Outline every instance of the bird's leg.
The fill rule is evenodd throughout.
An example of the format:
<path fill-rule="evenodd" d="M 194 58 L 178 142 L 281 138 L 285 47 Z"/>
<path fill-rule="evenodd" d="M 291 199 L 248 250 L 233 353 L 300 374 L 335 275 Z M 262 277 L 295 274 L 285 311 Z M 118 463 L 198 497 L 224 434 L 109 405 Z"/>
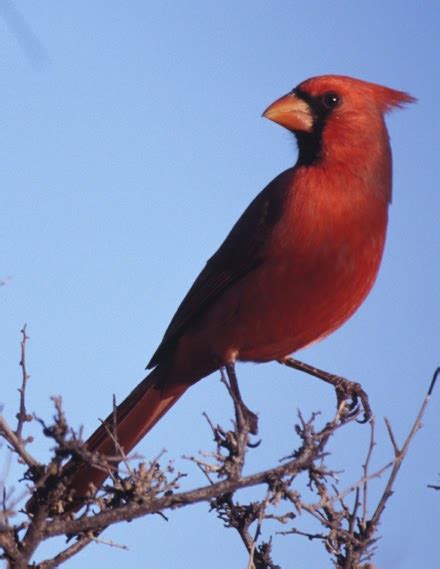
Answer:
<path fill-rule="evenodd" d="M 348 380 L 344 378 L 319 369 L 302 362 L 291 357 L 288 357 L 278 360 L 279 363 L 306 373 L 322 380 L 334 386 L 336 392 L 338 409 L 340 410 L 346 400 L 350 399 L 351 403 L 349 407 L 348 417 L 352 417 L 359 411 L 359 401 L 362 407 L 364 416 L 361 422 L 367 422 L 372 418 L 372 413 L 367 394 L 359 383 Z"/>
<path fill-rule="evenodd" d="M 249 432 L 255 436 L 258 432 L 258 416 L 250 410 L 244 403 L 239 389 L 237 377 L 235 370 L 235 362 L 225 363 L 225 367 L 229 381 L 229 385 L 231 394 L 235 403 L 239 408 L 247 425 Z"/>

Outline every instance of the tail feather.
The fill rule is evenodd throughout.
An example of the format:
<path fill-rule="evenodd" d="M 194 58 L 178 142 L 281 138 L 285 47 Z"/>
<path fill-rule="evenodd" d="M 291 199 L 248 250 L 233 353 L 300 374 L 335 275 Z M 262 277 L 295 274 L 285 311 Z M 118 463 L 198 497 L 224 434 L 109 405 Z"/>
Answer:
<path fill-rule="evenodd" d="M 115 413 L 110 414 L 104 422 L 91 436 L 86 442 L 88 450 L 109 456 L 114 456 L 119 454 L 112 434 L 115 430 L 114 426 L 116 423 L 117 442 L 119 447 L 127 454 L 177 401 L 191 384 L 173 384 L 169 386 L 163 381 L 165 372 L 159 365 L 140 383 L 116 409 Z M 86 463 L 76 467 L 71 480 L 70 487 L 77 497 L 84 496 L 92 483 L 96 487 L 100 487 L 109 474 Z"/>

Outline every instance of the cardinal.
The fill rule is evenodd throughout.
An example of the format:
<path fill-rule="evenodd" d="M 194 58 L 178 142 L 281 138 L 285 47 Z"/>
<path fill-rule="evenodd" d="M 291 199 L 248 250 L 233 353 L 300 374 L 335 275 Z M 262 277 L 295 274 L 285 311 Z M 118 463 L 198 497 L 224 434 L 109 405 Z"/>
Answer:
<path fill-rule="evenodd" d="M 392 187 L 392 157 L 384 115 L 393 108 L 415 101 L 406 93 L 346 76 L 326 75 L 308 79 L 269 106 L 262 115 L 291 131 L 297 139 L 298 155 L 296 164 L 279 175 L 258 194 L 241 216 L 219 249 L 208 261 L 180 305 L 147 367 L 152 371 L 128 396 L 86 442 L 88 450 L 106 455 L 115 455 L 114 431 L 116 427 L 118 445 L 127 454 L 193 384 L 221 367 L 226 368 L 233 380 L 235 361 L 264 363 L 279 360 L 324 338 L 343 324 L 363 302 L 374 284 L 383 255 Z M 92 483 L 97 489 L 108 475 L 90 465 L 82 464 L 76 468 L 71 478 L 71 488 L 76 496 L 85 496 Z"/>

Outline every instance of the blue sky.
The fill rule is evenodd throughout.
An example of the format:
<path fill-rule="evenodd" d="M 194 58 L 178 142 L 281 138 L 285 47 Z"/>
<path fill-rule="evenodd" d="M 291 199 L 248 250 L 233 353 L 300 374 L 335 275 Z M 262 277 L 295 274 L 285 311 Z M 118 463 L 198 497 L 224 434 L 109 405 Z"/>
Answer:
<path fill-rule="evenodd" d="M 351 75 L 407 91 L 419 99 L 418 104 L 388 116 L 394 159 L 394 195 L 386 250 L 380 275 L 372 294 L 351 321 L 325 341 L 300 354 L 305 361 L 363 382 L 380 425 L 375 465 L 381 466 L 393 453 L 382 427 L 382 416 L 389 417 L 400 439 L 407 433 L 439 359 L 439 219 L 438 100 L 440 89 L 438 69 L 440 10 L 439 2 L 252 1 L 130 2 L 84 0 L 38 3 L 22 0 L 14 3 L 45 50 L 19 30 L 18 38 L 4 18 L 0 18 L 0 157 L 1 187 L 0 278 L 12 277 L 0 290 L 0 368 L 4 413 L 11 418 L 15 411 L 19 375 L 19 330 L 26 321 L 31 339 L 28 352 L 30 409 L 47 418 L 52 414 L 50 395 L 61 393 L 70 422 L 89 433 L 109 411 L 113 392 L 120 401 L 144 374 L 144 368 L 186 290 L 251 199 L 276 175 L 295 161 L 297 151 L 289 133 L 260 117 L 267 105 L 305 78 L 326 72 Z M 89 567 L 93 563 L 130 569 L 148 560 L 148 567 L 246 567 L 246 554 L 238 538 L 202 506 L 171 513 L 168 524 L 157 516 L 113 528 L 105 536 L 128 545 L 129 552 L 94 545 L 70 562 L 70 568 Z M 376 561 L 379 566 L 410 568 L 419 565 L 421 550 L 425 569 L 438 567 L 437 531 L 440 498 L 425 486 L 439 481 L 440 397 L 437 393 L 413 445 L 384 516 Z M 264 366 L 242 365 L 237 370 L 248 406 L 259 412 L 263 444 L 249 466 L 262 469 L 291 449 L 290 433 L 298 406 L 306 414 L 318 409 L 330 414 L 335 397 L 327 386 L 273 363 Z M 172 458 L 212 447 L 202 411 L 226 425 L 231 415 L 230 404 L 215 374 L 191 389 L 137 449 L 149 458 L 165 447 Z M 297 537 L 276 537 L 273 558 L 284 568 L 330 567 L 322 547 Z M 334 442 L 332 462 L 352 481 L 359 477 L 369 429 L 353 425 Z M 203 481 L 190 465 L 178 464 L 189 471 L 188 487 Z M 32 451 L 44 458 L 45 448 L 36 443 Z M 381 488 L 382 481 L 372 483 L 372 495 Z"/>

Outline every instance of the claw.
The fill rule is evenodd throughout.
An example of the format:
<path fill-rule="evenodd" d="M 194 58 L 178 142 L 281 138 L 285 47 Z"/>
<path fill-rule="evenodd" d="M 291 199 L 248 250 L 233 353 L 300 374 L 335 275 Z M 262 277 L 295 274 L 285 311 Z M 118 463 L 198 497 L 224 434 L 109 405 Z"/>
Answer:
<path fill-rule="evenodd" d="M 371 420 L 371 416 L 369 419 L 365 413 L 364 412 L 364 417 L 361 419 L 356 419 L 356 422 L 360 424 L 365 424 Z"/>
<path fill-rule="evenodd" d="M 364 415 L 363 419 L 355 419 L 362 424 L 368 422 L 372 415 L 370 406 L 368 400 L 368 396 L 362 388 L 359 383 L 349 381 L 343 378 L 337 378 L 335 382 L 338 409 L 346 402 L 350 401 L 348 404 L 348 410 L 342 418 L 346 420 L 352 420 L 363 410 Z"/>

